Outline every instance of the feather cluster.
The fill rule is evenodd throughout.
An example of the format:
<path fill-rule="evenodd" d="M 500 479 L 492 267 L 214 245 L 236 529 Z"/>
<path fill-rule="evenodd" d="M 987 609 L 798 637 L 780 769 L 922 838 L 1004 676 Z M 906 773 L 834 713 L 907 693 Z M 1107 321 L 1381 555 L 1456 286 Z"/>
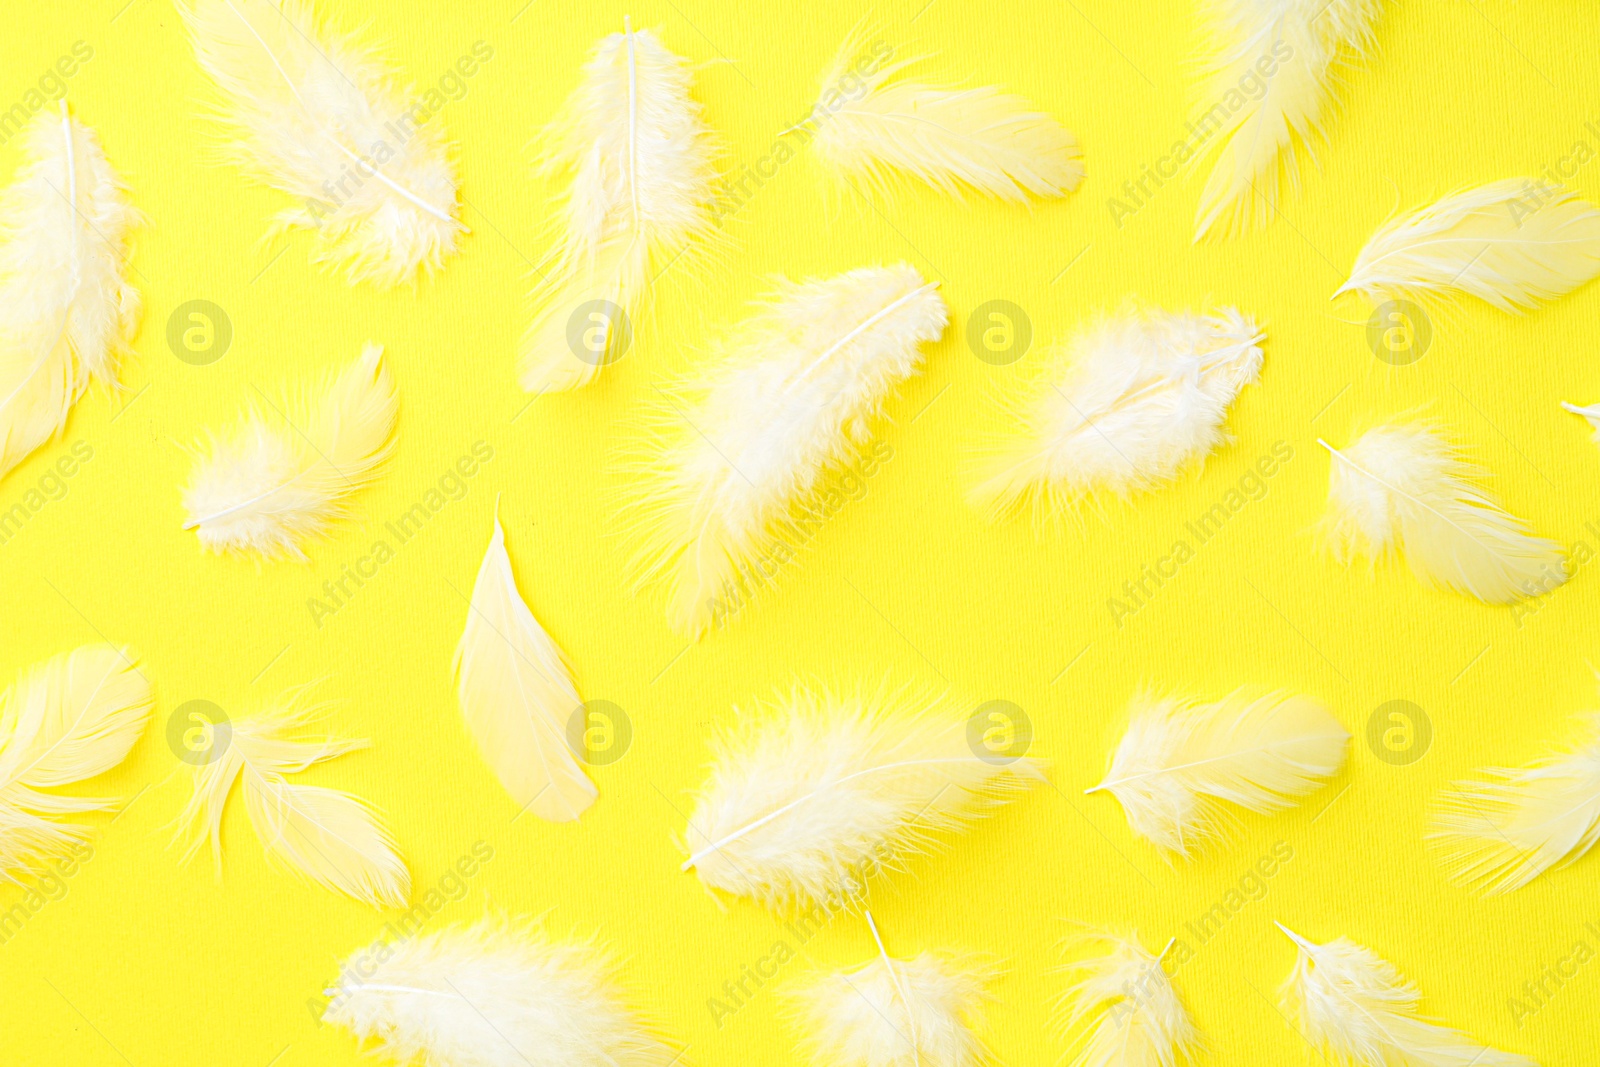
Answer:
<path fill-rule="evenodd" d="M 305 561 L 301 542 L 320 535 L 345 514 L 348 497 L 372 481 L 393 450 L 398 398 L 392 378 L 381 362 L 382 348 L 369 344 L 359 359 L 323 387 L 318 396 L 272 409 L 272 417 L 255 409 L 228 435 L 212 435 L 183 495 L 188 517 L 185 529 L 196 529 L 202 547 L 217 552 L 234 551 L 266 558 L 287 557 Z"/>
<path fill-rule="evenodd" d="M 1173 1067 L 1194 1054 L 1201 1038 L 1158 956 L 1149 953 L 1136 937 L 1094 932 L 1077 939 L 1071 947 L 1077 956 L 1068 966 L 1075 976 L 1064 1003 L 1071 1005 L 1064 1021 L 1075 1052 L 1071 1067 Z"/>
<path fill-rule="evenodd" d="M 22 143 L 26 163 L 0 202 L 0 420 L 0 478 L 63 430 L 69 411 L 92 381 L 111 387 L 117 383 L 119 357 L 126 355 L 139 318 L 140 298 L 125 278 L 127 235 L 140 218 L 127 201 L 125 189 L 109 164 L 93 131 L 69 117 L 63 103 L 60 114 L 41 113 L 28 128 Z"/>
<path fill-rule="evenodd" d="M 1323 785 L 1343 765 L 1350 734 L 1320 703 L 1305 697 L 1280 694 L 1252 696 L 1238 690 L 1219 702 L 1206 704 L 1143 695 L 1134 699 L 1128 729 L 1115 751 L 1107 778 L 1087 792 L 1110 791 L 1119 801 L 1134 832 L 1168 851 L 1188 856 L 1197 844 L 1219 833 L 1224 802 L 1264 815 L 1281 811 Z"/>
<path fill-rule="evenodd" d="M 1370 429 L 1343 451 L 1321 442 L 1332 454 L 1326 527 L 1333 552 L 1342 561 L 1361 554 L 1375 559 L 1402 553 L 1412 572 L 1426 584 L 1446 587 L 1491 603 L 1510 603 L 1522 597 L 1541 595 L 1565 582 L 1568 576 L 1563 552 L 1557 543 L 1531 535 L 1523 522 L 1505 511 L 1472 481 L 1478 474 L 1439 433 L 1427 426 L 1394 424 Z"/>

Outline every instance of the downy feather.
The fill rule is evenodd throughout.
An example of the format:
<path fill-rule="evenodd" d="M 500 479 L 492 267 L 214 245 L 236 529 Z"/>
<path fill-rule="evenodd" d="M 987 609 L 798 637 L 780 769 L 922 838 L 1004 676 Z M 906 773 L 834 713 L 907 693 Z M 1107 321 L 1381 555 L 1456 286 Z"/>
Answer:
<path fill-rule="evenodd" d="M 185 529 L 195 529 L 204 549 L 306 560 L 301 543 L 324 532 L 347 513 L 348 498 L 373 480 L 393 450 L 398 398 L 392 378 L 381 362 L 382 348 L 370 343 L 351 366 L 333 378 L 315 399 L 307 397 L 280 407 L 268 401 L 272 416 L 256 407 L 227 435 L 211 434 L 183 495 L 188 517 Z"/>
<path fill-rule="evenodd" d="M 1072 1067 L 1174 1067 L 1194 1056 L 1201 1038 L 1158 955 L 1150 954 L 1135 936 L 1124 937 L 1107 932 L 1092 932 L 1075 939 L 1069 947 L 1074 956 L 1067 968 L 1076 976 L 1063 1001 L 1065 1029 L 1071 1037 Z"/>
<path fill-rule="evenodd" d="M 53 791 L 95 777 L 121 764 L 146 727 L 153 700 L 151 686 L 134 665 L 127 650 L 107 645 L 92 645 L 56 656 L 28 670 L 0 697 L 0 876 L 15 881 L 14 870 L 36 870 L 48 859 L 64 856 L 73 843 L 88 836 L 87 827 L 59 821 L 58 816 L 108 809 L 114 802 L 103 799 L 65 796 Z"/>
<path fill-rule="evenodd" d="M 571 175 L 563 212 L 563 231 L 535 293 L 536 316 L 522 343 L 520 381 L 527 392 L 563 391 L 589 384 L 603 367 L 621 358 L 638 333 L 641 308 L 653 281 L 711 229 L 713 146 L 698 103 L 690 98 L 691 72 L 686 60 L 667 50 L 651 30 L 635 31 L 625 19 L 625 30 L 602 39 L 562 117 L 546 134 L 549 145 L 543 169 Z"/>
<path fill-rule="evenodd" d="M 669 397 L 668 426 L 649 462 L 649 479 L 638 506 L 645 576 L 664 576 L 669 587 L 668 619 L 681 631 L 697 637 L 721 620 L 723 606 L 765 583 L 755 575 L 754 562 L 792 516 L 826 490 L 825 476 L 851 460 L 870 440 L 871 422 L 895 388 L 921 368 L 920 346 L 941 337 L 948 319 L 944 302 L 910 265 L 862 268 L 828 279 L 784 284 L 724 347 L 722 360 L 705 378 Z"/>
<path fill-rule="evenodd" d="M 1530 534 L 1524 522 L 1506 512 L 1471 480 L 1479 474 L 1440 434 L 1428 426 L 1395 424 L 1371 429 L 1346 449 L 1338 450 L 1318 439 L 1332 454 L 1326 527 L 1333 552 L 1342 562 L 1360 554 L 1375 560 L 1402 553 L 1412 573 L 1427 584 L 1446 587 L 1491 603 L 1510 603 L 1521 597 L 1542 595 L 1567 580 L 1566 562 L 1559 544 Z"/>
<path fill-rule="evenodd" d="M 1526 311 L 1580 287 L 1600 272 L 1600 210 L 1565 189 L 1550 190 L 1531 179 L 1510 179 L 1456 193 L 1414 213 L 1391 220 L 1372 236 L 1359 254 L 1347 281 L 1333 295 L 1355 290 L 1376 304 L 1386 299 L 1468 294 L 1507 312 Z"/>
<path fill-rule="evenodd" d="M 346 265 L 350 281 L 394 285 L 437 269 L 455 249 L 463 228 L 457 218 L 456 179 L 442 142 L 432 129 L 417 124 L 418 108 L 396 84 L 392 72 L 372 51 L 326 27 L 303 0 L 175 0 L 190 32 L 197 59 L 226 97 L 221 116 L 239 135 L 230 153 L 252 177 L 293 197 L 296 205 L 283 210 L 274 223 L 273 234 L 299 228 L 318 232 L 318 262 Z"/>
<path fill-rule="evenodd" d="M 22 144 L 27 162 L 0 202 L 0 426 L 0 478 L 63 430 L 69 412 L 92 380 L 110 388 L 117 383 L 118 359 L 128 353 L 139 315 L 139 295 L 125 280 L 127 235 L 140 218 L 126 200 L 126 190 L 112 170 L 93 131 L 69 117 L 64 101 L 59 113 L 41 113 L 28 128 Z"/>
<path fill-rule="evenodd" d="M 1196 845 L 1220 833 L 1225 802 L 1260 814 L 1278 813 L 1325 784 L 1342 767 L 1350 734 L 1321 704 L 1307 697 L 1281 694 L 1254 696 L 1238 691 L 1210 705 L 1144 695 L 1134 698 L 1128 729 L 1115 751 L 1106 779 L 1086 792 L 1109 791 L 1118 799 L 1134 832 L 1166 850 L 1189 857 Z"/>
<path fill-rule="evenodd" d="M 562 651 L 537 622 L 518 591 L 498 518 L 479 571 L 455 660 L 459 704 L 468 727 L 482 755 L 519 808 L 550 821 L 575 821 L 593 802 L 598 792 L 575 760 L 567 738 L 566 725 L 581 703 Z"/>
<path fill-rule="evenodd" d="M 1221 426 L 1236 395 L 1259 377 L 1264 335 L 1250 318 L 1229 307 L 1206 315 L 1157 311 L 1126 313 L 1100 320 L 1049 356 L 1035 377 L 1003 401 L 1010 429 L 989 460 L 985 475 L 972 491 L 972 501 L 996 517 L 1026 505 L 1038 516 L 1055 515 L 1100 488 L 1124 497 L 1170 480 L 1228 439 Z"/>
<path fill-rule="evenodd" d="M 1343 937 L 1319 946 L 1280 926 L 1299 949 L 1295 968 L 1284 988 L 1284 1001 L 1308 1042 L 1333 1053 L 1338 1060 L 1376 1067 L 1537 1067 L 1531 1060 L 1491 1048 L 1458 1031 L 1417 1017 L 1420 992 L 1391 965 L 1368 949 Z"/>
<path fill-rule="evenodd" d="M 367 948 L 350 957 L 322 1020 L 347 1029 L 369 1050 L 401 1064 L 415 1063 L 433 1067 L 668 1067 L 680 1057 L 650 1033 L 618 994 L 611 964 L 592 945 L 552 941 L 531 923 L 488 920 L 471 927 L 456 927 L 399 940 L 375 965 Z"/>
<path fill-rule="evenodd" d="M 861 898 L 868 879 L 880 869 L 901 867 L 912 854 L 929 850 L 939 839 L 1044 778 L 1038 762 L 1028 758 L 1009 760 L 975 754 L 962 719 L 934 701 L 905 695 L 841 696 L 795 687 L 787 698 L 744 716 L 740 732 L 720 739 L 714 765 L 689 818 L 682 845 L 690 854 L 682 869 L 693 868 L 706 888 L 754 899 L 774 910 Z"/>

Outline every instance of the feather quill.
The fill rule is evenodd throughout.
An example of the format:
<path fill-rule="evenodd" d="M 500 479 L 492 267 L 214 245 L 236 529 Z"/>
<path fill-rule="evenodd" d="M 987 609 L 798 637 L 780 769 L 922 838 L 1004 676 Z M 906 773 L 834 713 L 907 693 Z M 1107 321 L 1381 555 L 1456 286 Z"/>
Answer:
<path fill-rule="evenodd" d="M 331 380 L 319 397 L 288 405 L 289 415 L 274 406 L 274 419 L 255 409 L 229 435 L 211 435 L 183 496 L 188 515 L 185 529 L 195 529 L 204 549 L 306 560 L 301 542 L 323 533 L 346 514 L 348 497 L 371 482 L 393 451 L 398 398 L 392 378 L 381 362 L 382 348 L 370 343 L 352 365 Z"/>
<path fill-rule="evenodd" d="M 1135 936 L 1124 937 L 1105 932 L 1091 932 L 1075 940 L 1072 947 L 1077 956 L 1067 967 L 1075 976 L 1062 1006 L 1071 1005 L 1064 1026 L 1073 1037 L 1073 1067 L 1175 1067 L 1195 1054 L 1201 1039 L 1159 956 L 1150 954 Z"/>
<path fill-rule="evenodd" d="M 1043 779 L 1038 762 L 1025 757 L 1006 763 L 974 754 L 963 723 L 933 706 L 935 702 L 906 696 L 836 696 L 796 687 L 786 699 L 749 717 L 742 733 L 722 738 L 711 773 L 688 820 L 684 845 L 690 854 L 682 869 L 694 869 L 706 888 L 752 898 L 774 910 L 860 898 L 868 879 L 881 868 L 901 866 L 907 856 L 931 848 L 939 835 L 955 831 L 988 809 Z"/>
<path fill-rule="evenodd" d="M 1391 965 L 1370 950 L 1343 937 L 1320 946 L 1278 925 L 1299 949 L 1296 965 L 1284 988 L 1284 1000 L 1306 1039 L 1314 1046 L 1331 1051 L 1339 1060 L 1377 1067 L 1536 1067 L 1532 1060 L 1488 1047 L 1460 1032 L 1417 1017 L 1420 992 Z"/>
<path fill-rule="evenodd" d="M 1548 190 L 1529 179 L 1511 179 L 1456 193 L 1412 214 L 1391 220 L 1378 230 L 1361 250 L 1347 280 L 1333 295 L 1355 290 L 1375 303 L 1388 299 L 1460 294 L 1474 296 L 1505 312 L 1526 311 L 1574 290 L 1600 273 L 1600 210 L 1566 189 Z"/>
<path fill-rule="evenodd" d="M 1434 429 L 1419 425 L 1389 425 L 1372 429 L 1342 451 L 1319 439 L 1332 455 L 1326 524 L 1335 556 L 1342 561 L 1362 554 L 1377 559 L 1401 552 L 1414 575 L 1427 584 L 1446 587 L 1491 603 L 1510 603 L 1521 597 L 1543 595 L 1569 578 L 1560 545 L 1531 535 L 1522 521 L 1501 509 L 1489 495 L 1470 481 L 1478 474 Z"/>
<path fill-rule="evenodd" d="M 566 722 L 581 704 L 563 653 L 538 623 L 517 590 L 499 519 L 479 570 L 455 661 L 459 704 L 480 752 L 519 808 L 550 821 L 574 821 L 595 801 L 597 790 L 578 765 L 567 741 Z"/>
<path fill-rule="evenodd" d="M 116 385 L 119 358 L 127 354 L 139 317 L 140 297 L 125 279 L 127 234 L 139 220 L 92 130 L 71 118 L 63 101 L 59 114 L 41 113 L 28 128 L 22 144 L 27 162 L 0 202 L 0 398 L 0 478 L 63 430 L 70 410 L 93 380 L 107 387 Z"/>
<path fill-rule="evenodd" d="M 107 645 L 91 645 L 57 656 L 26 671 L 0 698 L 0 876 L 14 880 L 13 870 L 35 870 L 44 860 L 65 855 L 71 843 L 87 837 L 87 827 L 59 821 L 59 816 L 108 809 L 114 803 L 103 799 L 65 796 L 53 791 L 99 775 L 121 764 L 146 727 L 153 700 L 151 686 L 133 664 L 127 650 Z"/>
<path fill-rule="evenodd" d="M 1196 845 L 1219 834 L 1223 802 L 1265 815 L 1282 811 L 1318 788 L 1342 767 L 1350 734 L 1322 705 L 1306 697 L 1280 694 L 1252 696 L 1238 690 L 1217 703 L 1203 704 L 1145 695 L 1134 698 L 1128 729 L 1115 751 L 1106 779 L 1086 792 L 1109 791 L 1118 799 L 1134 832 L 1167 851 L 1189 856 Z"/>
<path fill-rule="evenodd" d="M 1228 440 L 1222 424 L 1236 395 L 1259 377 L 1264 335 L 1250 318 L 1231 308 L 1210 313 L 1132 312 L 1102 320 L 1079 334 L 1070 344 L 1058 349 L 1035 379 L 1004 400 L 1006 420 L 1013 428 L 991 458 L 985 475 L 972 491 L 972 501 L 997 517 L 1025 505 L 1037 515 L 1055 514 L 1101 487 L 1124 497 L 1166 482 Z"/>
<path fill-rule="evenodd" d="M 564 231 L 535 293 L 536 315 L 522 345 L 520 378 L 523 389 L 533 393 L 570 390 L 590 383 L 604 366 L 621 358 L 635 334 L 640 309 L 654 279 L 711 230 L 713 147 L 699 104 L 690 98 L 691 68 L 648 30 L 634 31 L 626 20 L 624 32 L 604 37 L 584 71 L 582 82 L 566 105 L 565 115 L 547 133 L 546 172 L 571 174 L 564 210 Z"/>

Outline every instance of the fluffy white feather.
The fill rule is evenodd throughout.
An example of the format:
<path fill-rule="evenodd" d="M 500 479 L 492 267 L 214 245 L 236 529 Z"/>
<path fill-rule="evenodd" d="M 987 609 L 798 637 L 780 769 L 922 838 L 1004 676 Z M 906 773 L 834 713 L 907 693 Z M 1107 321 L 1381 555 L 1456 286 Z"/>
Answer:
<path fill-rule="evenodd" d="M 590 383 L 602 367 L 621 358 L 629 340 L 637 337 L 641 306 L 653 280 L 711 228 L 713 147 L 698 104 L 690 98 L 691 72 L 686 60 L 667 50 L 651 30 L 633 31 L 625 19 L 625 31 L 602 39 L 562 117 L 546 134 L 550 144 L 545 170 L 570 174 L 561 239 L 535 292 L 536 316 L 523 342 L 520 375 L 523 389 L 536 393 L 573 389 Z"/>
<path fill-rule="evenodd" d="M 1458 1031 L 1417 1017 L 1420 992 L 1391 965 L 1368 949 L 1343 937 L 1319 946 L 1280 926 L 1299 948 L 1296 966 L 1284 988 L 1284 1001 L 1311 1045 L 1331 1051 L 1339 1060 L 1377 1067 L 1537 1067 L 1531 1060 L 1491 1048 Z"/>
<path fill-rule="evenodd" d="M 72 842 L 88 836 L 87 827 L 57 821 L 59 816 L 106 809 L 113 803 L 103 799 L 65 796 L 53 791 L 102 774 L 121 763 L 145 729 L 153 701 L 151 686 L 134 665 L 126 649 L 94 644 L 57 656 L 26 671 L 0 698 L 0 877 L 14 879 L 13 871 L 35 869 L 43 860 L 65 854 Z"/>
<path fill-rule="evenodd" d="M 740 732 L 721 738 L 713 768 L 689 818 L 684 839 L 688 861 L 706 887 L 754 899 L 774 909 L 859 898 L 867 880 L 881 868 L 901 866 L 906 858 L 935 844 L 936 840 L 1043 778 L 1037 762 L 1026 757 L 1007 763 L 979 757 L 969 742 L 964 722 L 933 701 L 906 696 L 838 696 L 796 686 L 786 699 L 741 716 Z"/>
<path fill-rule="evenodd" d="M 578 765 L 567 741 L 566 723 L 581 704 L 562 651 L 538 623 L 517 590 L 499 519 L 479 570 L 455 661 L 459 704 L 480 752 L 519 808 L 550 821 L 574 821 L 595 801 L 597 790 Z"/>
<path fill-rule="evenodd" d="M 1298 158 L 1320 134 L 1332 105 L 1332 84 L 1342 61 L 1365 54 L 1373 43 L 1373 26 L 1382 5 L 1378 0 L 1211 0 L 1212 55 L 1205 99 L 1213 108 L 1198 120 L 1216 147 L 1215 161 L 1197 209 L 1196 237 L 1237 235 L 1272 218 L 1284 184 L 1297 181 Z"/>
<path fill-rule="evenodd" d="M 1074 957 L 1067 967 L 1075 976 L 1063 1002 L 1065 1027 L 1072 1039 L 1073 1067 L 1173 1067 L 1189 1058 L 1198 1050 L 1200 1036 L 1158 956 L 1149 953 L 1135 936 L 1125 937 L 1106 932 L 1092 932 L 1075 939 L 1070 948 Z"/>
<path fill-rule="evenodd" d="M 193 767 L 194 791 L 180 818 L 191 839 L 183 858 L 188 861 L 209 839 L 220 871 L 222 846 L 221 825 L 227 800 L 236 782 L 241 782 L 248 816 L 268 856 L 323 886 L 372 905 L 403 907 L 410 890 L 410 875 L 389 834 L 367 803 L 342 791 L 290 783 L 285 776 L 302 772 L 314 765 L 366 746 L 366 742 L 296 737 L 313 714 L 291 697 L 253 716 L 219 725 L 213 728 L 210 759 Z"/>
<path fill-rule="evenodd" d="M 1593 439 L 1600 444 L 1600 403 L 1584 407 L 1565 402 L 1561 402 L 1563 409 L 1569 412 L 1580 416 L 1586 420 L 1593 431 Z"/>
<path fill-rule="evenodd" d="M 1003 401 L 1008 422 L 1013 428 L 995 450 L 984 476 L 971 493 L 973 501 L 996 516 L 1026 505 L 1037 515 L 1054 515 L 1099 488 L 1125 496 L 1166 482 L 1227 440 L 1222 424 L 1236 395 L 1259 377 L 1264 335 L 1251 319 L 1231 307 L 1206 315 L 1157 311 L 1124 313 L 1097 321 L 1047 359 L 1032 382 L 1026 381 Z"/>
<path fill-rule="evenodd" d="M 393 285 L 438 268 L 455 250 L 460 233 L 455 177 L 441 140 L 422 120 L 427 116 L 419 102 L 407 103 L 392 74 L 373 52 L 324 26 L 302 0 L 177 0 L 199 61 L 226 97 L 221 116 L 239 135 L 231 153 L 253 177 L 293 197 L 297 204 L 279 214 L 273 230 L 308 229 L 319 233 L 319 262 L 346 264 L 351 281 Z"/>
<path fill-rule="evenodd" d="M 1360 555 L 1381 559 L 1393 553 L 1403 555 L 1412 572 L 1425 583 L 1449 588 L 1491 603 L 1510 603 L 1521 597 L 1542 595 L 1568 579 L 1564 555 L 1557 543 L 1531 535 L 1523 521 L 1509 514 L 1472 481 L 1478 474 L 1438 432 L 1427 426 L 1394 424 L 1371 429 L 1342 451 L 1318 439 L 1332 454 L 1326 526 L 1333 551 L 1341 561 Z"/>
<path fill-rule="evenodd" d="M 185 490 L 186 529 L 196 529 L 202 547 L 220 553 L 228 551 L 305 560 L 301 542 L 323 533 L 346 514 L 349 497 L 372 481 L 393 450 L 398 398 L 393 380 L 381 362 L 382 348 L 369 343 L 359 358 L 322 388 L 319 395 L 279 407 L 268 402 L 271 413 L 254 408 L 229 434 L 211 435 Z"/>
<path fill-rule="evenodd" d="M 666 426 L 649 460 L 637 511 L 644 574 L 667 579 L 669 620 L 683 633 L 700 636 L 719 619 L 719 605 L 736 596 L 777 525 L 810 502 L 823 488 L 824 478 L 868 442 L 871 421 L 894 389 L 922 366 L 920 346 L 940 337 L 948 319 L 943 301 L 912 267 L 862 268 L 828 279 L 785 284 L 724 346 L 724 358 L 702 381 L 676 389 L 663 416 Z"/>
<path fill-rule="evenodd" d="M 648 1032 L 617 991 L 610 963 L 590 945 L 554 942 L 528 922 L 485 921 L 472 927 L 447 929 L 398 941 L 375 965 L 367 949 L 352 957 L 322 1019 L 347 1029 L 370 1050 L 401 1064 L 416 1063 L 434 1067 L 669 1067 L 679 1056 Z"/>
<path fill-rule="evenodd" d="M 59 113 L 40 113 L 22 140 L 26 163 L 0 202 L 0 397 L 0 478 L 64 428 L 68 413 L 92 380 L 108 387 L 117 384 L 118 359 L 127 353 L 138 321 L 139 295 L 125 280 L 126 238 L 139 219 L 92 130 L 69 117 L 64 102 Z"/>
<path fill-rule="evenodd" d="M 1542 188 L 1526 178 L 1496 182 L 1445 197 L 1430 206 L 1388 222 L 1375 233 L 1360 252 L 1347 281 L 1335 292 L 1358 291 L 1375 303 L 1386 299 L 1458 294 L 1472 295 L 1506 312 L 1529 310 L 1579 287 L 1600 273 L 1600 210 L 1567 190 Z"/>
<path fill-rule="evenodd" d="M 1195 846 L 1218 833 L 1225 803 L 1266 815 L 1284 810 L 1323 784 L 1342 767 L 1350 734 L 1320 703 L 1305 697 L 1280 694 L 1254 696 L 1238 691 L 1215 703 L 1197 703 L 1140 694 L 1132 703 L 1129 728 L 1116 749 L 1106 779 L 1086 792 L 1109 791 L 1118 799 L 1134 832 L 1166 850 L 1188 856 Z"/>

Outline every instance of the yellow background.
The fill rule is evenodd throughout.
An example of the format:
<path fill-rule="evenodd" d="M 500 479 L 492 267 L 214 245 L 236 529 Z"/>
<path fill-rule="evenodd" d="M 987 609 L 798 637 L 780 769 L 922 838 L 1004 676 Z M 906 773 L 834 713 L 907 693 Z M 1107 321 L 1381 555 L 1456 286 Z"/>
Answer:
<path fill-rule="evenodd" d="M 1154 949 L 1219 900 L 1279 840 L 1295 854 L 1176 979 L 1219 1064 L 1295 1063 L 1308 1052 L 1274 1005 L 1294 954 L 1273 919 L 1321 941 L 1348 934 L 1418 981 L 1431 1013 L 1547 1065 L 1592 1060 L 1600 964 L 1590 964 L 1519 1028 L 1507 1001 L 1600 920 L 1594 857 L 1506 898 L 1483 901 L 1445 883 L 1423 845 L 1425 805 L 1449 779 L 1495 761 L 1521 763 L 1571 736 L 1574 713 L 1595 707 L 1596 576 L 1587 567 L 1528 616 L 1422 588 L 1403 570 L 1343 570 L 1317 552 L 1327 461 L 1315 437 L 1342 442 L 1360 421 L 1425 406 L 1483 461 L 1505 506 L 1568 545 L 1600 528 L 1600 452 L 1557 402 L 1600 400 L 1595 285 L 1523 319 L 1471 303 L 1436 314 L 1433 349 L 1408 369 L 1374 360 L 1357 298 L 1328 301 L 1366 237 L 1389 214 L 1468 184 L 1538 171 L 1572 149 L 1600 98 L 1593 13 L 1575 1 L 1391 4 L 1374 58 L 1348 73 L 1331 135 L 1273 226 L 1232 244 L 1190 244 L 1200 171 L 1167 185 L 1119 230 L 1106 199 L 1168 149 L 1203 103 L 1188 3 L 894 0 L 874 11 L 895 48 L 933 54 L 942 75 L 1004 84 L 1057 116 L 1082 139 L 1089 177 L 1075 196 L 1025 211 L 909 190 L 872 208 L 849 193 L 830 199 L 809 159 L 789 161 L 736 216 L 722 264 L 665 280 L 650 334 L 592 388 L 525 407 L 512 367 L 549 210 L 526 145 L 571 89 L 593 44 L 629 14 L 699 66 L 695 89 L 733 167 L 756 158 L 811 105 L 818 76 L 862 13 L 858 3 L 590 2 L 322 3 L 327 13 L 388 51 L 409 83 L 431 85 L 480 39 L 495 53 L 436 119 L 455 143 L 470 238 L 442 273 L 416 291 L 356 289 L 308 263 L 309 239 L 259 242 L 283 196 L 207 159 L 216 137 L 199 118 L 208 88 L 165 0 L 81 0 L 10 5 L 0 45 L 0 107 L 10 106 L 78 39 L 95 55 L 68 83 L 75 115 L 96 129 L 150 224 L 138 234 L 133 279 L 149 305 L 120 398 L 93 393 L 73 411 L 65 435 L 0 482 L 0 510 L 11 506 L 75 440 L 95 456 L 0 552 L 0 675 L 101 637 L 131 645 L 160 690 L 156 717 L 128 763 L 90 789 L 136 798 L 116 822 L 98 817 L 93 859 L 0 950 L 0 1056 L 7 1064 L 296 1066 L 358 1063 L 352 1038 L 315 1022 L 306 1004 L 391 917 L 269 868 L 235 798 L 220 882 L 207 856 L 184 868 L 167 841 L 190 786 L 162 733 L 175 706 L 205 698 L 240 716 L 292 685 L 318 680 L 336 732 L 375 743 L 301 779 L 351 790 L 385 810 L 421 893 L 481 839 L 495 855 L 430 925 L 477 919 L 489 905 L 610 944 L 636 999 L 697 1064 L 797 1063 L 776 984 L 717 1028 L 706 1001 L 772 946 L 779 923 L 745 901 L 720 908 L 679 865 L 676 840 L 718 724 L 797 677 L 946 686 L 959 701 L 1014 700 L 1032 717 L 1054 781 L 873 892 L 874 912 L 896 954 L 943 947 L 989 952 L 1006 963 L 982 1032 L 1004 1063 L 1050 1064 L 1064 919 L 1138 930 Z M 895 454 L 765 598 L 727 629 L 688 649 L 621 574 L 622 447 L 639 431 L 659 379 L 784 273 L 805 277 L 904 258 L 940 283 L 954 321 L 880 428 Z M 983 522 L 962 500 L 964 462 L 995 424 L 987 396 L 1017 370 L 980 363 L 962 338 L 972 308 L 1000 297 L 1027 309 L 1038 346 L 1130 296 L 1173 307 L 1232 302 L 1267 324 L 1266 369 L 1229 418 L 1236 439 L 1196 476 L 1053 533 Z M 403 397 L 398 461 L 305 566 L 206 557 L 181 523 L 189 444 L 247 400 L 351 360 L 369 338 L 383 343 Z M 1245 819 L 1225 846 L 1175 866 L 1132 837 L 1114 801 L 1081 794 L 1101 773 L 1132 693 L 1145 684 L 1208 695 L 1251 684 L 1319 695 L 1357 735 L 1345 773 L 1288 815 Z M 536 613 L 575 662 L 582 694 L 624 707 L 636 736 L 622 761 L 593 771 L 601 799 L 579 825 L 520 820 L 462 730 L 450 662 L 499 494 L 516 574 Z M 1280 439 L 1295 457 L 1144 609 L 1115 628 L 1105 602 Z M 320 630 L 305 602 L 480 439 L 496 457 Z M 171 310 L 198 297 L 225 307 L 235 331 L 231 352 L 207 368 L 180 363 L 164 340 Z M 1362 739 L 1372 710 L 1392 698 L 1417 702 L 1435 726 L 1431 751 L 1410 767 L 1380 762 Z M 843 917 L 813 940 L 777 983 L 870 957 L 865 924 Z M 1571 184 L 1600 200 L 1600 163 L 1588 163 Z M 0 175 L 18 166 L 17 140 L 0 149 Z"/>

